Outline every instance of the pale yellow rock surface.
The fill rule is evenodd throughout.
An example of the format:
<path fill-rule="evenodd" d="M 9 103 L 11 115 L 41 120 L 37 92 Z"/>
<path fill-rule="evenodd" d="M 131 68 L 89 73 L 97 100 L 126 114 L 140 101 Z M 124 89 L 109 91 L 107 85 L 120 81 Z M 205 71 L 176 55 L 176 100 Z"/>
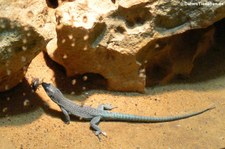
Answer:
<path fill-rule="evenodd" d="M 130 91 L 136 91 L 143 92 L 147 83 L 148 84 L 168 83 L 172 79 L 178 75 L 189 75 L 193 68 L 195 59 L 206 52 L 213 44 L 214 27 L 210 26 L 216 21 L 220 20 L 223 16 L 225 5 L 218 5 L 210 7 L 206 6 L 188 6 L 186 2 L 181 3 L 177 1 L 137 1 L 135 0 L 127 2 L 118 0 L 115 4 L 107 0 L 99 2 L 95 0 L 91 1 L 83 0 L 78 1 L 68 2 L 62 3 L 56 10 L 57 30 L 57 38 L 48 43 L 47 50 L 48 55 L 55 61 L 64 66 L 68 76 L 73 76 L 77 74 L 94 73 L 102 75 L 107 81 L 107 86 L 109 90 Z M 157 78 L 151 78 L 153 74 L 159 73 Z M 197 30 L 199 28 L 207 28 L 205 29 Z"/>
<path fill-rule="evenodd" d="M 1 25 L 1 42 L 7 41 L 9 44 L 1 43 L 1 54 L 3 58 L 5 53 L 12 50 L 15 57 L 10 57 L 7 61 L 10 65 L 6 64 L 5 60 L 0 61 L 2 63 L 0 76 L 1 84 L 0 91 L 4 91 L 10 89 L 19 83 L 24 76 L 27 67 L 36 54 L 44 49 L 52 59 L 61 65 L 66 69 L 67 76 L 73 76 L 77 74 L 93 73 L 103 76 L 107 82 L 107 88 L 111 90 L 144 92 L 145 86 L 159 83 L 165 84 L 178 75 L 189 75 L 194 65 L 194 61 L 201 55 L 205 53 L 213 44 L 214 29 L 213 24 L 223 18 L 225 13 L 225 6 L 219 0 L 212 3 L 207 3 L 203 0 L 196 3 L 172 1 L 138 0 L 133 0 L 128 2 L 123 0 L 104 0 L 100 2 L 97 0 L 67 0 L 55 1 L 43 0 L 39 1 L 35 0 L 16 1 L 12 0 L 6 1 L 0 0 L 0 18 L 9 20 L 11 24 L 16 21 L 18 25 L 14 27 L 19 31 L 16 33 L 3 23 Z M 14 40 L 9 42 L 8 34 L 17 34 Z M 27 28 L 31 29 L 28 40 L 24 40 Z M 26 52 L 18 53 L 15 47 L 19 49 L 27 48 Z M 158 76 L 152 78 L 152 74 L 158 74 Z M 22 58 L 23 63 L 17 60 Z M 48 42 L 47 51 L 45 48 Z M 25 54 L 25 57 L 20 56 Z"/>
<path fill-rule="evenodd" d="M 47 43 L 51 39 L 56 36 L 55 29 L 55 16 L 53 15 L 51 9 L 49 11 L 45 1 L 32 0 L 16 1 L 10 0 L 8 1 L 0 0 L 0 92 L 9 90 L 21 82 L 25 75 L 28 66 L 34 57 L 41 51 L 45 48 Z"/>

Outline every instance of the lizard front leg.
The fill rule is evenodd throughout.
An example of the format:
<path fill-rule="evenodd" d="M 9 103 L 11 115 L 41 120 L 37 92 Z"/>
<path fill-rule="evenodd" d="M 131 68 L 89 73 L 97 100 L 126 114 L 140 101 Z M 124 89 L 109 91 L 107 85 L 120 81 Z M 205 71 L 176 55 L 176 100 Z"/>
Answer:
<path fill-rule="evenodd" d="M 70 122 L 70 117 L 68 112 L 62 107 L 60 107 L 65 117 L 65 121 L 63 121 L 67 124 L 71 123 Z"/>
<path fill-rule="evenodd" d="M 95 135 L 99 138 L 100 141 L 100 139 L 99 135 L 102 134 L 105 136 L 106 136 L 106 133 L 102 131 L 101 130 L 98 125 L 100 121 L 101 117 L 102 116 L 97 116 L 91 119 L 93 120 L 90 121 L 91 129 L 92 127 L 95 131 Z"/>

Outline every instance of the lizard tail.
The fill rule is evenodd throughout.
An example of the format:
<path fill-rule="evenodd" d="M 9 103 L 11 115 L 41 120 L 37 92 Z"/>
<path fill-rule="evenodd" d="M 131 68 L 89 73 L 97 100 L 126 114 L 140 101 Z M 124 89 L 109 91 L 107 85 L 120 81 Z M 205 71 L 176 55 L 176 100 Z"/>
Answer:
<path fill-rule="evenodd" d="M 198 115 L 215 108 L 216 107 L 212 107 L 205 109 L 201 111 L 191 113 L 182 115 L 174 116 L 158 117 L 142 116 L 134 115 L 130 114 L 126 114 L 118 113 L 109 112 L 103 116 L 102 117 L 106 120 L 113 120 L 120 121 L 137 122 L 153 122 L 151 123 L 158 122 L 166 122 L 178 120 L 184 119 Z"/>

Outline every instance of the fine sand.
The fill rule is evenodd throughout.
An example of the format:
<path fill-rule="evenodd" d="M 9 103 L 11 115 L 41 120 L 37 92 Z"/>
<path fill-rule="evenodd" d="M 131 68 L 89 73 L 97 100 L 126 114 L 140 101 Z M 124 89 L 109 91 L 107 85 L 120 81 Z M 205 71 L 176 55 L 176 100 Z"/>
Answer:
<path fill-rule="evenodd" d="M 216 149 L 225 147 L 225 52 L 217 51 L 213 53 L 210 53 L 205 57 L 199 60 L 189 79 L 173 81 L 168 85 L 147 87 L 144 94 L 139 93 L 107 91 L 105 88 L 105 81 L 100 76 L 87 74 L 86 76 L 79 76 L 75 78 L 67 78 L 63 68 L 52 61 L 45 54 L 41 53 L 33 60 L 22 83 L 12 90 L 5 93 L 0 93 L 0 149 L 12 149 L 16 148 L 27 149 L 59 149 L 63 148 L 74 149 L 86 148 L 117 149 L 158 149 L 203 148 Z M 200 115 L 190 118 L 182 120 L 164 123 L 140 123 L 114 122 L 102 121 L 100 124 L 101 129 L 107 133 L 107 137 L 102 136 L 101 143 L 89 127 L 89 123 L 73 116 L 70 125 L 65 125 L 62 120 L 63 116 L 58 106 L 50 100 L 41 87 L 35 93 L 31 92 L 30 83 L 33 76 L 55 84 L 67 97 L 77 103 L 96 107 L 100 104 L 105 103 L 109 103 L 116 107 L 113 111 L 132 114 L 150 116 L 162 116 L 177 115 L 201 110 L 214 104 L 216 108 Z"/>

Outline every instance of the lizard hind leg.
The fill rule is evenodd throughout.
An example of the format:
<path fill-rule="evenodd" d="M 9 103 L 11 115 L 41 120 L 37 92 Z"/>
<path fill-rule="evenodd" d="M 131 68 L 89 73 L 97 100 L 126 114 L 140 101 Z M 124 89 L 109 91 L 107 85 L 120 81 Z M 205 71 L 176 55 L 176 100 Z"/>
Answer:
<path fill-rule="evenodd" d="M 106 136 L 106 133 L 102 131 L 101 130 L 99 126 L 98 125 L 101 119 L 101 116 L 97 116 L 91 119 L 93 120 L 90 121 L 91 129 L 92 127 L 95 131 L 95 135 L 100 139 L 99 135 L 102 134 L 105 136 Z"/>

